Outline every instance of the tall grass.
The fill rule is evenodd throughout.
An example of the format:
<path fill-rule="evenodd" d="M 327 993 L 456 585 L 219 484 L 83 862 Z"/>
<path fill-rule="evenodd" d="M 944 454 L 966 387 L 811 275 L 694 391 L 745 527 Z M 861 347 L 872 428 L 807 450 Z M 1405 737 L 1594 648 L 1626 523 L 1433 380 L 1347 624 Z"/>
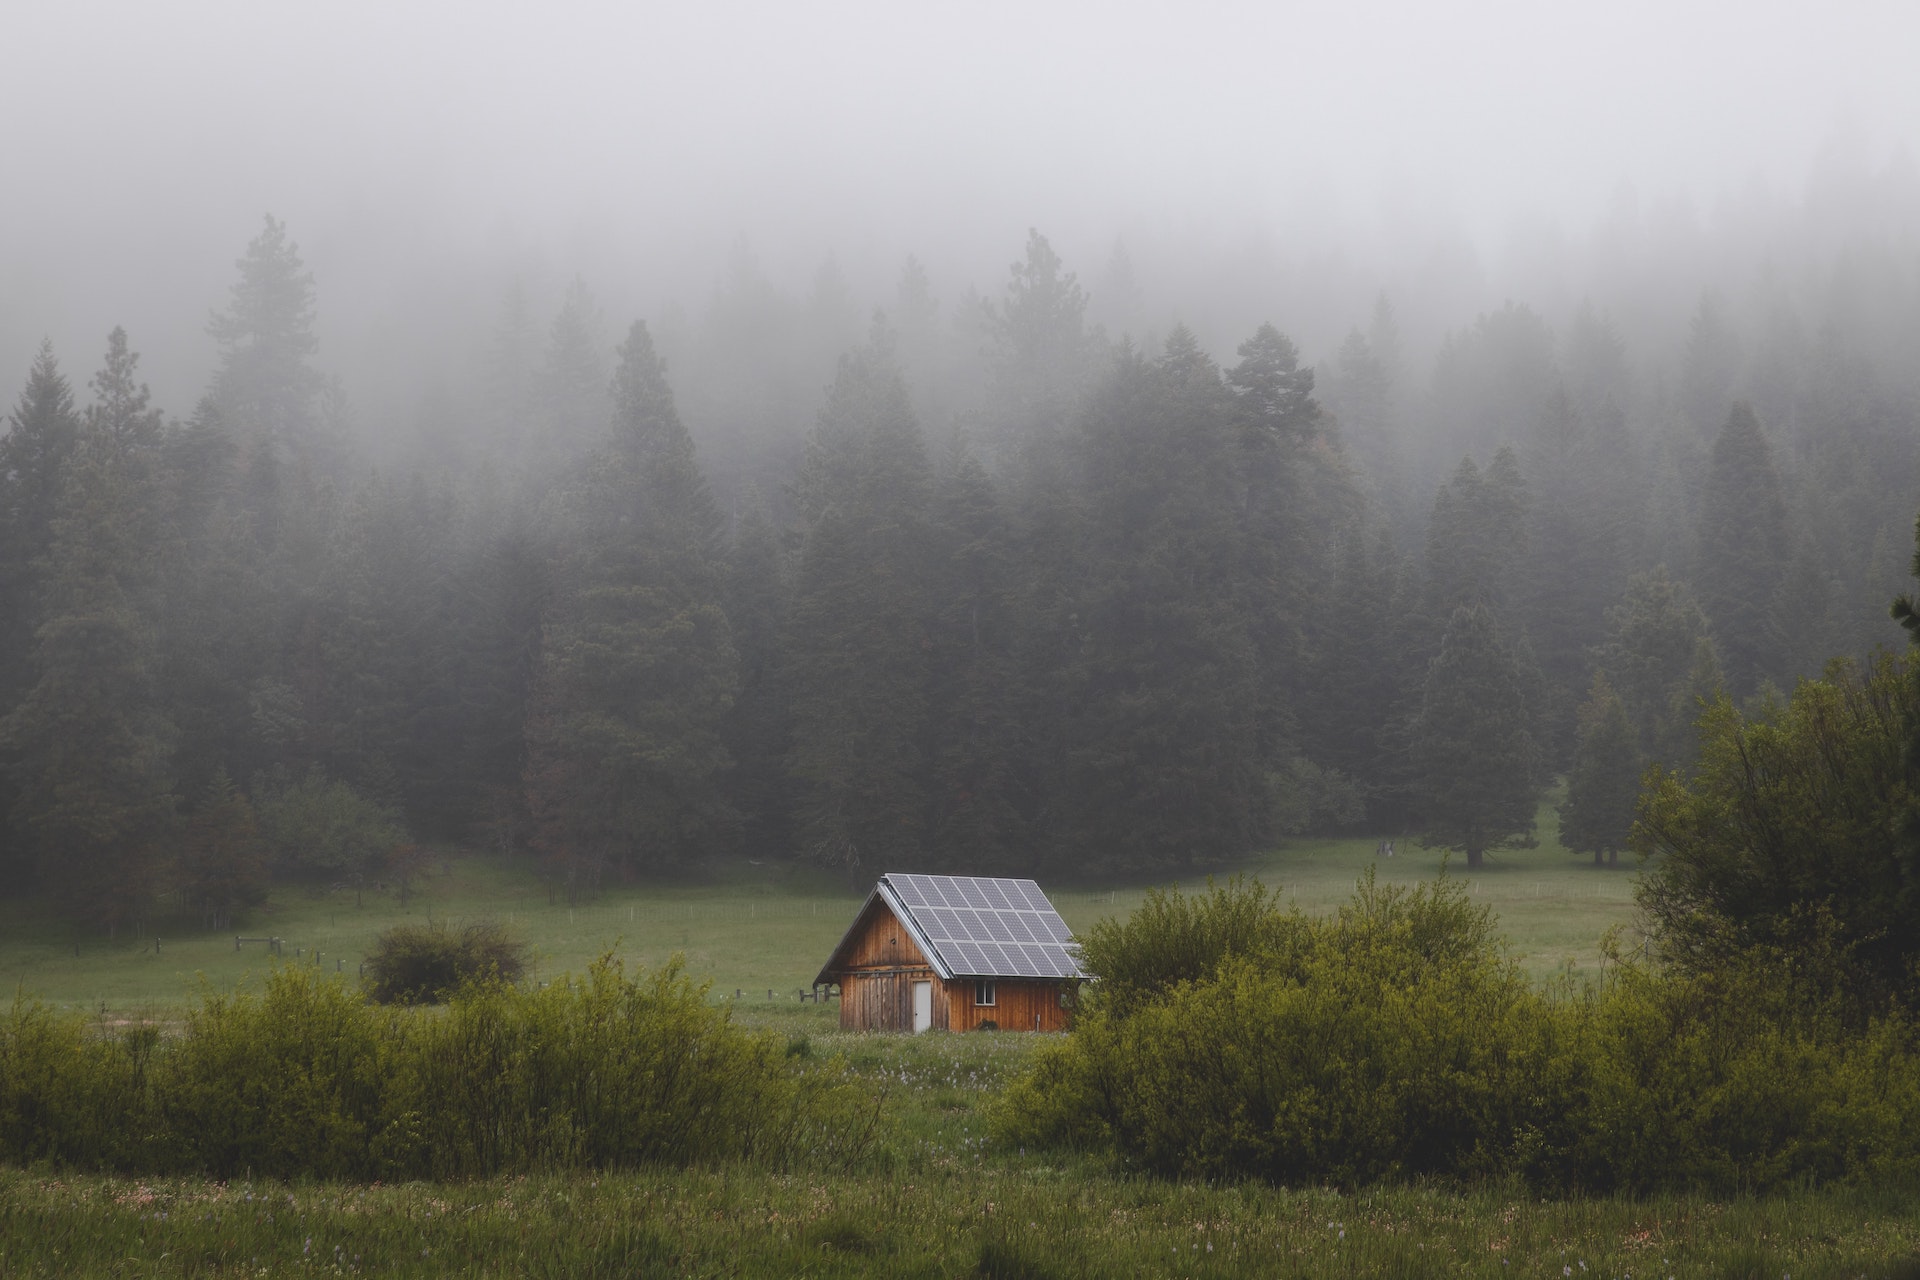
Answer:
<path fill-rule="evenodd" d="M 634 981 L 605 959 L 577 981 L 528 992 L 497 983 L 467 986 L 442 1011 L 386 1008 L 371 1004 L 342 981 L 297 965 L 277 968 L 258 995 L 205 995 L 177 1037 L 139 1026 L 120 1036 L 95 1035 L 84 1020 L 19 997 L 0 1024 L 0 1161 L 131 1172 L 360 1179 L 463 1178 L 502 1173 L 740 1161 L 769 1166 L 850 1167 L 872 1150 L 877 1119 L 871 1094 L 833 1064 L 801 1066 L 779 1036 L 742 1030 L 674 965 Z"/>
<path fill-rule="evenodd" d="M 1812 1192 L 1768 1200 L 1681 1198 L 1544 1201 L 1507 1187 L 1375 1189 L 1355 1194 L 1116 1177 L 1093 1168 L 1008 1160 L 954 1170 L 800 1178 L 740 1167 L 504 1178 L 454 1184 L 363 1185 L 47 1176 L 0 1170 L 0 1276 L 136 1275 L 153 1277 L 291 1275 L 636 1277 L 1018 1277 L 1047 1279 L 1123 1277 L 1621 1277 L 1914 1280 L 1920 1229 L 1909 1197 L 1858 1190 Z"/>

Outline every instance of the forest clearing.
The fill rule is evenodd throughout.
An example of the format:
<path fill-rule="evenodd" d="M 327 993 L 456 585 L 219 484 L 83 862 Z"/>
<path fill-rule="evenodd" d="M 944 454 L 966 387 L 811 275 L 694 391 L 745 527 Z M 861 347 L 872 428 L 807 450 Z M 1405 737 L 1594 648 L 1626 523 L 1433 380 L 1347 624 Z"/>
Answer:
<path fill-rule="evenodd" d="M 381 930 L 402 922 L 494 920 L 531 944 L 536 982 L 578 973 L 603 952 L 652 969 L 680 953 L 692 974 L 711 978 L 716 998 L 740 991 L 742 1017 L 779 1008 L 780 1016 L 831 1027 L 833 1010 L 797 1001 L 866 895 L 867 885 L 851 891 L 843 878 L 802 867 L 737 862 L 699 881 L 612 885 L 596 898 L 571 906 L 553 896 L 527 863 L 447 850 L 404 908 L 392 893 L 307 893 L 289 885 L 237 929 L 212 932 L 163 918 L 138 934 L 112 939 L 59 922 L 31 899 L 0 899 L 0 983 L 57 1004 L 122 1019 L 160 1015 L 193 998 L 202 977 L 220 991 L 265 973 L 272 957 L 264 942 L 233 943 L 235 938 L 281 937 L 283 957 L 353 976 Z M 1532 975 L 1545 979 L 1571 962 L 1576 970 L 1598 967 L 1600 939 L 1608 928 L 1633 926 L 1632 867 L 1597 868 L 1560 847 L 1552 795 L 1539 811 L 1537 848 L 1503 850 L 1476 874 L 1451 868 L 1469 884 L 1475 901 L 1494 908 L 1517 956 Z M 1443 856 L 1401 839 L 1391 860 L 1377 856 L 1378 836 L 1303 840 L 1218 874 L 1249 873 L 1311 912 L 1324 912 L 1346 899 L 1362 869 L 1373 865 L 1384 882 L 1411 884 L 1439 872 Z M 1073 929 L 1132 911 L 1149 884 L 1098 886 L 1070 883 L 1044 886 Z"/>
<path fill-rule="evenodd" d="M 1548 1197 L 1520 1182 L 1421 1182 L 1346 1190 L 1132 1174 L 1097 1156 L 1028 1149 L 994 1138 L 993 1113 L 1004 1089 L 1055 1036 L 840 1033 L 832 1004 L 801 1003 L 796 996 L 860 900 L 821 878 L 745 865 L 723 882 L 610 889 L 595 902 L 568 908 L 523 871 L 470 855 L 446 859 L 402 912 L 393 898 L 288 895 L 248 931 L 282 937 L 285 964 L 351 970 L 377 930 L 411 917 L 508 919 L 535 944 L 535 984 L 576 976 L 607 949 L 648 967 L 682 952 L 736 1025 L 782 1037 L 810 1071 L 847 1070 L 884 1117 L 873 1150 L 852 1169 L 776 1168 L 734 1161 L 683 1168 L 568 1172 L 386 1185 L 309 1179 L 126 1177 L 48 1169 L 0 1169 L 0 1277 L 134 1270 L 141 1274 L 1041 1276 L 1442 1275 L 1902 1276 L 1920 1249 L 1920 1217 L 1904 1189 L 1843 1186 L 1756 1197 L 1686 1195 Z M 91 949 L 64 964 L 51 939 L 7 928 L 0 960 L 38 976 L 40 993 L 100 1016 L 100 1034 L 118 1036 L 129 1019 L 174 1027 L 198 980 L 182 968 L 199 961 L 210 986 L 256 985 L 270 966 L 265 948 L 209 934 Z M 1509 851 L 1463 882 L 1469 901 L 1494 907 L 1511 946 L 1535 981 L 1597 972 L 1601 933 L 1632 924 L 1632 870 L 1598 869 L 1557 847 L 1547 809 L 1538 848 Z M 1401 886 L 1432 878 L 1441 858 L 1405 843 L 1387 860 L 1374 839 L 1304 841 L 1245 867 L 1319 914 L 1348 899 L 1361 872 Z M 1133 912 L 1143 888 L 1072 886 L 1051 894 L 1077 930 Z"/>
<path fill-rule="evenodd" d="M 1865 0 L 1526 5 L 902 6 L 101 3 L 10 11 L 0 127 L 21 192 L 0 219 L 0 1276 L 1480 1277 L 1920 1280 L 1920 76 L 1920 6 Z"/>

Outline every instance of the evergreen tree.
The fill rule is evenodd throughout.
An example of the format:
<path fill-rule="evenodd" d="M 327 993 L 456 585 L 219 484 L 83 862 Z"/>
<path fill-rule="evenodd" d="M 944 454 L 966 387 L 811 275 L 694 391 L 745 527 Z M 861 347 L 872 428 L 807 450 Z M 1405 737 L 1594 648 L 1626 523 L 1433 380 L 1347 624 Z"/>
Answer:
<path fill-rule="evenodd" d="M 646 325 L 636 322 L 623 346 L 613 383 L 614 427 L 583 479 L 576 500 L 581 523 L 547 629 L 543 657 L 547 707 L 529 743 L 530 809 L 543 823 L 536 831 L 536 844 L 564 866 L 584 857 L 590 867 L 612 864 L 654 870 L 685 864 L 719 849 L 734 823 L 721 786 L 730 762 L 721 733 L 738 686 L 737 658 L 723 604 L 722 520 L 703 478 Z"/>
<path fill-rule="evenodd" d="M 549 465 L 575 457 L 595 440 L 608 420 L 609 405 L 603 313 L 583 281 L 576 277 L 570 284 L 562 304 L 551 325 L 544 360 L 535 380 L 542 433 L 533 455 Z"/>
<path fill-rule="evenodd" d="M 1529 308 L 1509 301 L 1500 310 L 1481 315 L 1469 329 L 1448 336 L 1436 358 L 1431 410 L 1436 419 L 1435 440 L 1445 448 L 1468 451 L 1494 449 L 1531 443 L 1537 436 L 1549 400 L 1559 384 L 1554 335 L 1544 320 Z"/>
<path fill-rule="evenodd" d="M 265 902 L 267 885 L 265 851 L 248 798 L 233 783 L 224 769 L 216 770 L 196 811 L 184 824 L 177 873 L 179 888 L 202 914 L 204 925 L 221 931 L 231 926 L 235 914 Z"/>
<path fill-rule="evenodd" d="M 152 496 L 141 489 L 132 457 L 109 435 L 87 431 L 70 465 L 53 525 L 31 667 L 32 685 L 0 723 L 0 748 L 14 782 L 15 827 L 27 833 L 42 877 L 70 916 L 114 931 L 144 916 L 158 885 L 160 854 L 170 813 L 169 726 L 163 721 L 153 686 L 153 628 L 145 609 L 151 552 L 142 524 Z"/>
<path fill-rule="evenodd" d="M 78 439 L 80 425 L 69 384 L 60 372 L 50 342 L 42 342 L 0 445 L 0 717 L 16 706 L 31 684 L 35 629 L 39 620 L 43 578 L 60 499 Z M 9 771 L 0 770 L 0 891 L 16 889 L 33 881 L 33 862 L 26 832 L 13 821 L 20 812 Z"/>
<path fill-rule="evenodd" d="M 164 552 L 156 567 L 156 684 L 167 720 L 177 729 L 174 763 L 178 790 L 183 796 L 202 793 L 218 769 L 245 761 L 254 766 L 265 765 L 251 736 L 252 711 L 247 693 L 276 658 L 275 605 L 262 572 L 265 550 L 240 509 L 237 449 L 212 401 L 204 399 L 190 420 L 165 432 L 157 463 L 162 506 L 157 523 L 165 529 Z"/>
<path fill-rule="evenodd" d="M 1292 771 L 1299 746 L 1294 701 L 1304 660 L 1303 616 L 1311 580 L 1335 540 L 1330 531 L 1345 522 L 1355 499 L 1343 459 L 1324 433 L 1327 424 L 1314 395 L 1314 370 L 1300 366 L 1296 346 L 1270 324 L 1263 324 L 1237 349 L 1241 360 L 1226 374 L 1239 436 L 1232 497 L 1240 502 L 1239 526 L 1222 537 L 1221 554 L 1232 555 L 1233 591 L 1255 653 L 1259 683 L 1256 751 L 1264 770 L 1282 787 L 1276 769 Z"/>
<path fill-rule="evenodd" d="M 1091 352 L 1085 321 L 1088 297 L 1073 273 L 1064 271 L 1062 261 L 1045 236 L 1030 228 L 1024 259 L 1013 264 L 1002 302 L 987 308 L 986 319 L 991 352 L 992 406 L 989 413 L 1002 440 L 1013 445 L 1063 429 L 1079 399 L 1089 369 Z"/>
<path fill-rule="evenodd" d="M 734 764 L 729 791 L 732 807 L 740 815 L 742 847 L 762 857 L 785 857 L 791 849 L 791 793 L 784 765 L 791 732 L 782 643 L 787 628 L 790 588 L 787 569 L 772 523 L 762 502 L 750 500 L 737 528 L 731 554 L 726 611 L 739 658 L 740 686 L 724 730 L 724 741 Z"/>
<path fill-rule="evenodd" d="M 305 270 L 297 245 L 287 238 L 285 225 L 268 214 L 263 229 L 236 264 L 241 276 L 232 286 L 228 311 L 211 315 L 207 331 L 220 347 L 220 363 L 211 391 L 228 423 L 304 452 L 311 444 L 315 401 L 323 381 L 308 362 L 317 349 L 313 276 Z"/>
<path fill-rule="evenodd" d="M 1559 807 L 1561 843 L 1574 852 L 1591 853 L 1596 866 L 1617 861 L 1619 851 L 1627 846 L 1639 794 L 1640 758 L 1623 703 L 1607 683 L 1604 674 L 1596 674 L 1589 698 L 1580 709 L 1580 729 L 1574 764 L 1568 776 L 1566 801 Z"/>
<path fill-rule="evenodd" d="M 917 865 L 926 845 L 927 693 L 930 653 L 928 580 L 930 467 L 887 331 L 877 326 L 873 342 L 843 358 L 807 450 L 797 489 L 803 534 L 787 643 L 793 729 L 786 767 L 794 783 L 795 833 L 803 858 L 856 875 L 863 868 Z"/>
<path fill-rule="evenodd" d="M 0 710 L 13 705 L 23 687 L 32 640 L 41 565 L 53 541 L 53 528 L 68 465 L 78 444 L 80 424 L 68 381 L 61 375 L 50 343 L 42 342 L 0 445 Z"/>
<path fill-rule="evenodd" d="M 464 747 L 468 770 L 479 793 L 474 823 L 490 845 L 504 853 L 523 850 L 530 834 L 526 797 L 528 718 L 540 661 L 543 616 L 548 612 L 553 558 L 517 512 L 478 546 L 463 572 L 473 607 L 462 685 L 469 704 L 468 735 Z"/>
<path fill-rule="evenodd" d="M 1263 755 L 1263 741 L 1282 733 L 1262 719 L 1274 710 L 1263 694 L 1247 600 L 1244 483 L 1236 407 L 1230 387 L 1187 330 L 1180 328 L 1157 360 L 1126 358 L 1091 400 L 1077 443 L 1086 486 L 1086 560 L 1068 622 L 1071 637 L 1055 694 L 1062 708 L 1061 797 L 1056 835 L 1080 866 L 1105 870 L 1160 871 L 1243 853 L 1272 834 L 1272 769 L 1293 754 Z"/>
<path fill-rule="evenodd" d="M 960 447 L 935 490 L 933 523 L 934 563 L 931 616 L 930 737 L 933 743 L 930 837 L 934 862 L 943 867 L 1031 871 L 1031 850 L 1024 845 L 1025 811 L 1033 797 L 1021 721 L 1028 702 L 1019 664 L 1012 528 L 984 468 L 971 453 Z"/>
<path fill-rule="evenodd" d="M 1682 408 L 1701 438 L 1714 430 L 1733 395 L 1741 358 L 1741 342 L 1726 318 L 1720 299 L 1710 292 L 1703 295 L 1695 311 L 1683 355 L 1680 391 Z"/>
<path fill-rule="evenodd" d="M 1782 639 L 1776 604 L 1787 566 L 1791 543 L 1781 485 L 1773 466 L 1771 449 L 1749 405 L 1735 404 L 1714 444 L 1702 498 L 1699 531 L 1699 578 L 1703 605 L 1724 662 L 1730 692 L 1743 697 L 1780 668 Z"/>
<path fill-rule="evenodd" d="M 1456 608 L 1427 676 L 1420 711 L 1410 734 L 1420 824 L 1425 844 L 1464 850 L 1470 870 L 1481 866 L 1485 852 L 1532 832 L 1535 817 L 1534 750 L 1525 698 L 1512 656 L 1499 637 L 1491 611 L 1483 606 Z"/>
<path fill-rule="evenodd" d="M 117 327 L 110 333 L 104 367 L 89 381 L 97 399 L 85 412 L 85 427 L 91 434 L 113 442 L 115 447 L 131 455 L 150 455 L 160 442 L 163 420 L 160 412 L 150 406 L 150 394 L 145 384 L 137 381 L 138 355 L 129 349 L 125 329 Z"/>
<path fill-rule="evenodd" d="M 1316 763 L 1371 786 L 1376 820 L 1388 820 L 1394 802 L 1385 792 L 1395 780 L 1393 724 L 1402 707 L 1419 696 L 1419 673 L 1410 669 L 1399 642 L 1401 571 L 1389 532 L 1371 531 L 1357 519 L 1341 531 L 1330 556 L 1332 566 L 1305 615 L 1306 652 L 1296 697 L 1304 751 Z"/>
<path fill-rule="evenodd" d="M 1692 726 L 1698 713 L 1694 695 L 1718 693 L 1718 666 L 1705 617 L 1683 585 L 1673 580 L 1662 565 L 1653 570 L 1630 578 L 1621 602 L 1607 611 L 1607 633 L 1600 651 L 1600 663 L 1625 707 L 1638 749 L 1647 757 L 1675 769 L 1684 769 L 1693 759 Z"/>
<path fill-rule="evenodd" d="M 1528 493 L 1513 451 L 1502 448 L 1484 474 L 1470 458 L 1463 458 L 1449 482 L 1436 493 L 1426 544 L 1425 614 L 1436 636 L 1456 609 L 1484 606 L 1502 613 L 1513 600 L 1516 571 L 1526 548 Z"/>
<path fill-rule="evenodd" d="M 1865 1017 L 1883 1015 L 1890 997 L 1920 1008 L 1920 932 L 1911 927 L 1920 900 L 1911 825 L 1913 763 L 1906 748 L 1920 705 L 1912 657 L 1881 654 L 1864 670 L 1837 661 L 1822 679 L 1802 682 L 1787 701 L 1772 700 L 1749 717 L 1722 695 L 1701 716 L 1702 762 L 1690 777 L 1664 772 L 1652 777 L 1635 828 L 1636 847 L 1652 859 L 1635 897 L 1652 921 L 1665 959 L 1686 969 L 1713 971 L 1731 954 L 1752 947 L 1780 948 L 1835 994 L 1855 996 L 1854 1012 Z"/>

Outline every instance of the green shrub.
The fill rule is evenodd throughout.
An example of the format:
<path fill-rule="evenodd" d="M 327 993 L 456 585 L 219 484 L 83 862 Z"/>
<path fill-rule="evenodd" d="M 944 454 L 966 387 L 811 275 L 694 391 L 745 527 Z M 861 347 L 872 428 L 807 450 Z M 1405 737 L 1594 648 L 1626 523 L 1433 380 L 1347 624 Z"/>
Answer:
<path fill-rule="evenodd" d="M 129 1043 L 91 1033 L 82 1017 L 60 1013 L 17 994 L 5 1019 L 0 1021 L 0 1155 L 15 1162 L 110 1168 L 128 1157 L 147 1127 L 141 1114 L 146 1097 L 144 1074 L 149 1038 L 143 1035 Z M 129 1125 L 116 1124 L 112 1116 L 117 1110 L 134 1122 Z"/>
<path fill-rule="evenodd" d="M 399 925 L 381 934 L 365 962 L 365 987 L 370 998 L 380 1003 L 440 1003 L 463 985 L 475 982 L 518 982 L 526 969 L 526 945 L 495 922 L 483 921 L 468 924 L 455 931 L 436 925 Z"/>
<path fill-rule="evenodd" d="M 1140 907 L 1125 920 L 1103 919 L 1079 935 L 1083 969 L 1099 977 L 1099 997 L 1111 1011 L 1122 1011 L 1163 994 L 1180 983 L 1211 977 L 1225 958 L 1285 951 L 1308 923 L 1297 911 L 1283 912 L 1262 884 L 1237 876 L 1224 887 L 1209 883 L 1207 893 L 1190 897 L 1175 889 L 1149 891 Z"/>
<path fill-rule="evenodd" d="M 363 883 L 393 850 L 407 841 L 407 834 L 391 810 L 359 794 L 346 783 L 329 779 L 316 767 L 297 782 L 281 777 L 256 780 L 254 803 L 259 835 L 266 849 L 269 865 L 275 875 L 293 879 L 341 881 L 356 885 Z"/>
<path fill-rule="evenodd" d="M 1520 1177 L 1554 1190 L 1765 1190 L 1813 1180 L 1898 1178 L 1920 1172 L 1920 1062 L 1913 1026 L 1893 1015 L 1860 1026 L 1845 1003 L 1785 954 L 1742 952 L 1711 974 L 1677 974 L 1617 964 L 1599 987 L 1534 990 L 1499 948 L 1490 917 L 1447 880 L 1410 891 L 1375 886 L 1371 876 L 1333 919 L 1307 919 L 1238 886 L 1191 898 L 1160 894 L 1123 926 L 1111 926 L 1084 955 L 1099 982 L 1070 1038 L 1043 1051 L 995 1108 L 995 1129 L 1004 1142 L 1105 1152 L 1129 1168 L 1170 1175 L 1352 1185 L 1422 1175 Z M 1179 980 L 1154 984 L 1139 955 L 1170 956 Z M 1107 987 L 1108 965 L 1126 975 L 1123 985 Z"/>
<path fill-rule="evenodd" d="M 528 993 L 499 983 L 463 987 L 443 1012 L 380 1008 L 339 980 L 298 965 L 278 968 L 258 995 L 206 996 L 178 1037 L 94 1035 L 83 1018 L 20 999 L 0 1024 L 0 1160 L 137 1172 L 399 1180 L 531 1171 L 743 1160 L 773 1166 L 848 1167 L 872 1150 L 878 1111 L 839 1063 L 812 1064 L 790 1055 L 781 1036 L 743 1031 L 674 965 L 636 982 L 604 959 L 579 982 Z"/>

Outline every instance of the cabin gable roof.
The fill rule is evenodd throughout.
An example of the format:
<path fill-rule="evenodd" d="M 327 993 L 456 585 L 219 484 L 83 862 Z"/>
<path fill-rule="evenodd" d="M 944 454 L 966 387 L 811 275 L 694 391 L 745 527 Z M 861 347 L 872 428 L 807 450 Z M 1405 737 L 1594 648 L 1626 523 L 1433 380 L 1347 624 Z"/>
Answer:
<path fill-rule="evenodd" d="M 1068 980 L 1084 977 L 1070 930 L 1033 880 L 892 873 L 882 876 L 815 982 L 832 982 L 850 969 L 849 956 L 877 912 L 885 910 L 900 923 L 933 970 L 944 980 L 973 977 L 1003 979 Z"/>

